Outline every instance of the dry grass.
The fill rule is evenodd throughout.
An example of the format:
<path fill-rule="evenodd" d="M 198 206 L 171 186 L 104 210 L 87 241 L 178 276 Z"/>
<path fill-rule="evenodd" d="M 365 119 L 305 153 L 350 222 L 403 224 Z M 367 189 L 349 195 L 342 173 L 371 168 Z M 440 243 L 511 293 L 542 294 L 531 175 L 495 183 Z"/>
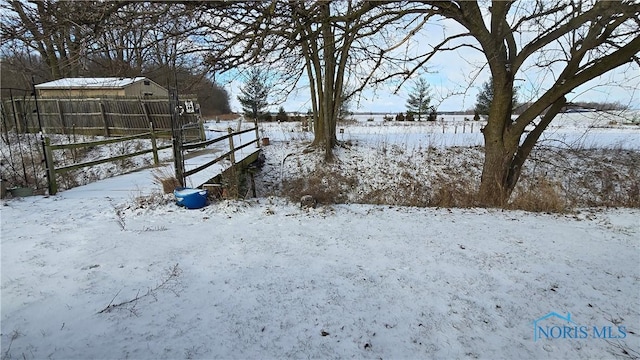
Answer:
<path fill-rule="evenodd" d="M 382 146 L 372 150 L 356 145 L 349 149 L 339 149 L 336 153 L 338 160 L 334 165 L 323 164 L 319 156 L 301 155 L 287 162 L 286 180 L 279 183 L 275 178 L 270 178 L 262 184 L 271 184 L 265 189 L 269 195 L 282 195 L 297 203 L 303 195 L 312 195 L 321 204 L 349 203 L 425 207 L 478 207 L 477 197 L 483 160 L 482 148 L 429 148 L 410 150 L 394 147 L 385 151 Z M 504 208 L 538 212 L 565 213 L 581 207 L 640 207 L 640 152 L 614 149 L 578 150 L 539 148 L 525 164 L 520 180 L 509 201 L 503 205 Z M 271 170 L 267 167 L 263 174 L 281 173 L 281 163 Z"/>
<path fill-rule="evenodd" d="M 221 175 L 222 181 L 222 192 L 221 197 L 224 199 L 236 199 L 240 198 L 243 191 L 244 185 L 244 179 L 236 168 L 237 167 L 230 167 L 224 171 Z"/>
<path fill-rule="evenodd" d="M 282 195 L 294 202 L 300 201 L 301 197 L 305 195 L 311 195 L 319 204 L 329 204 L 344 203 L 348 201 L 348 193 L 357 185 L 358 181 L 355 177 L 343 175 L 339 170 L 329 165 L 324 166 L 319 166 L 312 172 L 300 177 L 289 180 L 285 180 L 282 185 Z"/>
<path fill-rule="evenodd" d="M 546 178 L 553 186 L 554 190 L 565 203 L 566 208 L 583 207 L 640 207 L 640 152 L 617 149 L 596 149 L 562 150 L 546 148 L 540 150 L 533 156 L 528 165 L 528 172 L 523 175 L 520 185 L 535 183 L 542 177 Z"/>
<path fill-rule="evenodd" d="M 154 169 L 152 173 L 153 175 L 154 182 L 162 187 L 163 193 L 167 194 L 173 192 L 177 188 L 181 186 L 178 180 L 171 171 L 164 169 Z"/>
<path fill-rule="evenodd" d="M 134 208 L 139 209 L 143 209 L 150 208 L 152 209 L 166 204 L 174 201 L 175 199 L 172 194 L 171 196 L 166 194 L 162 194 L 157 192 L 150 194 L 146 195 L 142 195 L 136 196 L 133 200 Z"/>
<path fill-rule="evenodd" d="M 561 184 L 553 182 L 544 177 L 540 177 L 534 182 L 524 186 L 520 186 L 511 196 L 511 200 L 506 208 L 514 209 L 537 212 L 544 212 L 563 213 L 569 210 L 569 205 L 567 199 L 562 194 Z"/>
<path fill-rule="evenodd" d="M 435 183 L 433 192 L 430 201 L 429 206 L 442 207 L 474 207 L 476 204 L 476 192 L 477 187 L 474 183 L 460 179 L 455 180 L 442 178 Z"/>

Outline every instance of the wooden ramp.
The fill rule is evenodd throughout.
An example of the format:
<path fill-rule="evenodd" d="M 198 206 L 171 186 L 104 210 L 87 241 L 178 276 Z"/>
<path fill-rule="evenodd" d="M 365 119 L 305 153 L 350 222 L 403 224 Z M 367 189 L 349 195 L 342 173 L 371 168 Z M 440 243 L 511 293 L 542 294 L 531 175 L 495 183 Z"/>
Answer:
<path fill-rule="evenodd" d="M 203 184 L 212 183 L 219 183 L 218 179 L 224 172 L 233 167 L 241 170 L 246 168 L 258 159 L 261 149 L 259 148 L 252 148 L 242 152 L 237 156 L 235 165 L 231 165 L 230 161 L 226 160 L 222 160 L 211 166 L 201 171 L 186 177 L 186 184 L 188 187 L 201 188 Z M 195 169 L 217 158 L 221 153 L 212 152 L 207 154 L 200 154 L 189 159 L 185 159 L 185 170 L 190 170 Z"/>
<path fill-rule="evenodd" d="M 208 183 L 220 183 L 221 175 L 231 169 L 243 171 L 252 163 L 258 160 L 260 151 L 257 127 L 236 132 L 232 132 L 198 143 L 184 146 L 184 163 L 185 185 L 190 187 L 199 188 Z"/>

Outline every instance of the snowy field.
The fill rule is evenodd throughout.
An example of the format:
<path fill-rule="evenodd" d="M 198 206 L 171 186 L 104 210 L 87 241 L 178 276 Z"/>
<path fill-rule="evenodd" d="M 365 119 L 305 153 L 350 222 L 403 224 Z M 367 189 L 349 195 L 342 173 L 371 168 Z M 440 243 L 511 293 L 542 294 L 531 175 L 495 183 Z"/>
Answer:
<path fill-rule="evenodd" d="M 348 204 L 305 210 L 280 198 L 266 197 L 243 201 L 219 201 L 199 210 L 188 210 L 175 206 L 171 195 L 161 195 L 150 168 L 71 189 L 51 197 L 39 196 L 2 201 L 1 213 L 1 359 L 212 359 L 352 358 L 381 359 L 439 358 L 528 359 L 638 358 L 640 354 L 640 215 L 639 209 L 583 209 L 563 215 L 482 209 L 423 208 Z M 447 147 L 461 134 L 447 124 L 422 125 L 372 124 L 366 121 L 343 127 L 345 139 L 378 147 Z M 548 140 L 566 144 L 569 137 L 580 139 L 582 145 L 640 150 L 638 125 L 603 123 L 608 127 L 573 125 L 568 120 L 554 129 L 562 137 Z M 265 125 L 264 132 L 275 143 L 267 152 L 276 164 L 311 135 L 296 130 L 297 123 Z M 418 126 L 432 126 L 438 142 L 410 136 Z M 295 168 L 284 166 L 275 168 L 283 179 Z"/>
<path fill-rule="evenodd" d="M 337 136 L 339 140 L 348 140 L 364 142 L 378 146 L 394 144 L 410 148 L 427 147 L 480 146 L 484 144 L 481 129 L 486 124 L 486 120 L 472 121 L 472 115 L 442 115 L 434 122 L 383 121 L 384 115 L 360 115 L 352 116 L 353 121 L 338 124 Z M 608 148 L 640 150 L 640 111 L 628 111 L 611 113 L 597 112 L 559 114 L 540 138 L 540 144 L 568 148 Z M 276 140 L 313 140 L 312 133 L 300 132 L 300 123 L 264 123 L 264 135 Z"/>

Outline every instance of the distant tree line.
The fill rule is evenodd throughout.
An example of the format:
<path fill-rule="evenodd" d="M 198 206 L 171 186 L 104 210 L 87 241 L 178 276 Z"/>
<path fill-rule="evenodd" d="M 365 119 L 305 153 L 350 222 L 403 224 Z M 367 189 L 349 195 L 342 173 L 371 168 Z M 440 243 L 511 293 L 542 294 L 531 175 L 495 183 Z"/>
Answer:
<path fill-rule="evenodd" d="M 602 111 L 619 111 L 628 110 L 630 106 L 616 102 L 571 102 L 566 105 L 564 110 L 575 109 L 580 109 Z"/>

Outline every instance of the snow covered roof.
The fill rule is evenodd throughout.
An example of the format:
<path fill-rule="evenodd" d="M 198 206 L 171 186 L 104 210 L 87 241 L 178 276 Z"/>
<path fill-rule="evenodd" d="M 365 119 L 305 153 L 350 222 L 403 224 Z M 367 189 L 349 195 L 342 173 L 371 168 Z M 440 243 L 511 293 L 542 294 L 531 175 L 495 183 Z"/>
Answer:
<path fill-rule="evenodd" d="M 102 78 L 65 78 L 40 84 L 34 86 L 38 89 L 67 89 L 74 88 L 97 89 L 121 89 L 132 84 L 147 79 L 144 77 L 124 78 L 112 77 L 106 77 Z"/>

